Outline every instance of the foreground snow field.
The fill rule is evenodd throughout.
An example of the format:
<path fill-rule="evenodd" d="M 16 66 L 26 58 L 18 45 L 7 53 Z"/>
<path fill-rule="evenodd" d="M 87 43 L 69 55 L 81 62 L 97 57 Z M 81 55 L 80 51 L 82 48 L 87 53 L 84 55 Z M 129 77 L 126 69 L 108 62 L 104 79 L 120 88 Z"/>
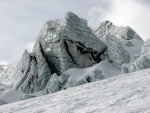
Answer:
<path fill-rule="evenodd" d="M 9 86 L 11 85 L 6 84 L 8 85 L 4 85 L 3 83 L 0 83 L 0 105 L 6 104 L 14 102 L 19 101 L 23 99 L 23 96 L 26 97 L 24 96 L 25 94 L 14 89 L 11 89 L 13 88 Z"/>
<path fill-rule="evenodd" d="M 0 113 L 73 113 L 71 112 L 80 113 L 150 113 L 150 70 L 148 69 L 146 70 L 145 70 L 129 74 L 110 78 L 104 80 L 91 83 L 84 85 L 71 88 L 55 93 L 43 96 L 14 103 L 0 106 Z"/>

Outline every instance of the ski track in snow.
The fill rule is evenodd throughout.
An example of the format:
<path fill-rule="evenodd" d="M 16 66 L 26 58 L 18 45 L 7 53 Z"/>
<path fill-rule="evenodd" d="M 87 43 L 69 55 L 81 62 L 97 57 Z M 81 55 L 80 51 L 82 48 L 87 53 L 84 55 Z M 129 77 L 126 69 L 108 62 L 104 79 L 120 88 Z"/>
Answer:
<path fill-rule="evenodd" d="M 133 73 L 125 75 L 122 75 L 91 83 L 71 88 L 70 88 L 66 90 L 51 94 L 22 101 L 9 104 L 0 106 L 0 113 L 150 113 L 150 69 L 140 71 Z"/>

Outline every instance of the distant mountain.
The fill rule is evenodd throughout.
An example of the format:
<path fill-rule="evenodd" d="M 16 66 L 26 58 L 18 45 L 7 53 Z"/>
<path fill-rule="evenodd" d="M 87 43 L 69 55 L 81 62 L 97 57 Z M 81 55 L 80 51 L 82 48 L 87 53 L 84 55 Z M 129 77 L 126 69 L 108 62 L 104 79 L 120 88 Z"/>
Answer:
<path fill-rule="evenodd" d="M 107 34 L 110 34 L 116 37 L 118 37 L 116 38 L 120 41 L 125 40 L 131 40 L 133 39 L 142 40 L 142 39 L 133 29 L 128 26 L 124 27 L 125 26 L 115 26 L 112 22 L 108 21 L 105 21 L 103 22 L 99 25 L 94 28 L 93 31 L 98 38 L 105 43 L 106 43 L 106 38 Z"/>

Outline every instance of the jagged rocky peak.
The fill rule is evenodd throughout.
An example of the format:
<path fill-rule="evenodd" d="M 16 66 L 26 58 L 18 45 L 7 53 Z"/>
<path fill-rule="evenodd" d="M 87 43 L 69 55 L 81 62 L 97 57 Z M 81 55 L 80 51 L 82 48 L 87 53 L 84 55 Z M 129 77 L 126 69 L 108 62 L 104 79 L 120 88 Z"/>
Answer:
<path fill-rule="evenodd" d="M 135 39 L 142 40 L 142 39 L 133 29 L 128 26 L 124 27 L 125 26 L 115 26 L 112 22 L 108 21 L 105 21 L 103 22 L 98 26 L 93 29 L 93 31 L 98 38 L 99 36 L 99 39 L 105 43 L 106 41 L 106 35 L 109 34 L 116 36 L 119 40 L 128 40 Z"/>
<path fill-rule="evenodd" d="M 113 65 L 120 69 L 121 69 L 122 64 L 125 63 L 130 63 L 130 61 L 133 55 L 136 54 L 140 54 L 142 47 L 142 45 L 145 43 L 141 40 L 133 39 L 132 40 L 128 40 L 118 41 L 118 38 L 116 36 L 109 34 L 106 37 L 106 42 L 108 51 L 109 61 L 111 61 Z"/>
<path fill-rule="evenodd" d="M 106 49 L 106 45 L 102 42 L 93 34 L 92 30 L 88 27 L 87 22 L 87 21 L 70 12 L 68 12 L 65 16 L 64 18 L 55 20 L 53 21 L 47 21 L 40 32 L 34 46 L 33 51 L 32 53 L 28 53 L 26 50 L 15 68 L 14 72 L 13 87 L 14 87 L 18 90 L 22 91 L 26 93 L 34 93 L 45 89 L 45 91 L 52 92 L 51 89 L 47 90 L 47 87 L 53 89 L 53 81 L 58 76 L 68 69 L 74 67 L 79 68 L 83 68 L 91 66 L 96 63 L 101 61 L 100 56 L 104 53 Z"/>
<path fill-rule="evenodd" d="M 101 60 L 100 57 L 102 53 L 106 50 L 106 48 L 105 44 L 100 41 L 93 33 L 91 29 L 92 28 L 88 28 L 87 21 L 81 18 L 80 18 L 76 15 L 74 13 L 68 12 L 65 16 L 64 18 L 53 21 L 50 21 L 46 22 L 46 23 L 42 29 L 34 46 L 34 51 L 36 52 L 37 47 L 37 43 L 41 42 L 41 46 L 43 50 L 43 53 L 46 59 L 52 70 L 52 73 L 56 73 L 59 75 L 66 70 L 72 67 L 82 68 L 87 67 L 88 67 Z"/>
<path fill-rule="evenodd" d="M 40 91 L 44 89 L 51 76 L 51 70 L 48 63 L 47 62 L 44 55 L 43 56 L 43 51 L 39 42 L 36 49 L 36 52 L 30 53 L 28 53 L 25 49 L 25 51 L 21 59 L 18 63 L 14 71 L 14 74 L 13 87 L 18 90 L 22 91 L 26 93 L 32 93 Z"/>
<path fill-rule="evenodd" d="M 122 64 L 125 63 L 130 63 L 130 58 L 131 60 L 132 55 L 137 54 L 139 54 L 141 52 L 141 48 L 144 42 L 140 36 L 131 28 L 129 26 L 123 27 L 125 26 L 115 26 L 112 22 L 108 21 L 104 21 L 98 26 L 93 29 L 93 31 L 98 38 L 107 45 L 107 52 L 106 50 L 105 54 L 108 55 L 109 61 L 113 63 L 117 68 L 121 69 Z"/>
<path fill-rule="evenodd" d="M 22 55 L 22 57 L 16 65 L 13 73 L 13 77 L 12 82 L 14 87 L 21 81 L 25 74 L 27 74 L 30 68 L 31 58 L 30 60 L 30 55 L 26 49 Z"/>

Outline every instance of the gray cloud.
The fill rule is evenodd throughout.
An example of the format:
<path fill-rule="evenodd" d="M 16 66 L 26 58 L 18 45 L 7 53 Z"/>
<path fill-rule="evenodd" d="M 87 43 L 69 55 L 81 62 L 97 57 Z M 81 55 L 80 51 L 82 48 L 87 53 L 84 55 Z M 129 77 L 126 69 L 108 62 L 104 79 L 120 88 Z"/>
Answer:
<path fill-rule="evenodd" d="M 0 64 L 8 62 L 8 63 L 12 63 L 18 61 L 24 51 L 25 47 L 26 48 L 30 51 L 31 51 L 32 46 L 40 30 L 44 24 L 47 20 L 52 20 L 60 18 L 63 18 L 66 12 L 71 11 L 83 18 L 88 19 L 90 27 L 91 26 L 93 26 L 105 20 L 110 20 L 116 24 L 119 25 L 128 25 L 132 27 L 134 29 L 142 36 L 147 38 L 150 35 L 148 31 L 150 24 L 149 17 L 150 19 L 150 14 L 148 13 L 149 9 L 149 1 L 147 0 L 136 0 L 125 0 L 125 1 L 125 3 L 119 1 L 124 1 L 124 0 L 0 0 L 0 56 Z M 119 15 L 123 12 L 120 11 L 124 11 L 124 16 Z M 133 2 L 128 2 L 131 1 Z"/>
<path fill-rule="evenodd" d="M 98 24 L 105 20 L 109 20 L 113 22 L 115 24 L 120 26 L 124 25 L 125 26 L 127 25 L 131 27 L 145 40 L 148 40 L 146 39 L 150 38 L 150 34 L 149 29 L 150 23 L 149 18 L 150 20 L 150 12 L 149 14 L 150 8 L 150 2 L 147 0 L 100 0 L 97 6 L 91 8 L 88 15 L 89 23 L 90 26 L 93 26 Z M 103 5 L 104 4 L 106 5 Z"/>
<path fill-rule="evenodd" d="M 83 1 L 77 0 L 11 0 L 7 1 L 5 0 L 1 0 L 0 3 L 0 15 L 1 13 L 0 20 L 0 61 L 12 63 L 12 62 L 16 62 L 21 56 L 25 48 L 29 49 L 30 46 L 31 48 L 31 42 L 32 44 L 35 40 L 40 30 L 44 24 L 47 20 L 53 20 L 58 18 L 62 18 L 65 14 L 66 12 L 70 11 L 74 12 L 80 16 L 84 18 L 87 18 L 87 14 L 90 7 L 95 5 L 89 0 L 81 0 Z"/>

